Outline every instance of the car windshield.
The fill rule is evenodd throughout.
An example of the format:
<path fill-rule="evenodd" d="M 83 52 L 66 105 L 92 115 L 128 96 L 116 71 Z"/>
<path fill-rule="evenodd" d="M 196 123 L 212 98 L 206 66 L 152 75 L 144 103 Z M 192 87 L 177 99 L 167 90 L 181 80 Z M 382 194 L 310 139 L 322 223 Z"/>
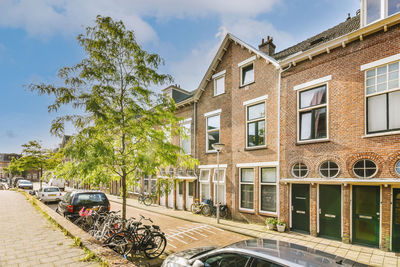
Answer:
<path fill-rule="evenodd" d="M 100 203 L 104 203 L 106 202 L 106 198 L 104 194 L 100 193 L 84 193 L 82 194 L 78 194 L 76 200 L 75 200 L 77 204 L 81 205 L 96 204 Z"/>
<path fill-rule="evenodd" d="M 59 192 L 59 188 L 44 188 L 44 190 L 42 191 L 47 192 Z"/>
<path fill-rule="evenodd" d="M 29 181 L 24 180 L 20 180 L 19 183 L 22 184 L 31 184 L 31 182 Z"/>

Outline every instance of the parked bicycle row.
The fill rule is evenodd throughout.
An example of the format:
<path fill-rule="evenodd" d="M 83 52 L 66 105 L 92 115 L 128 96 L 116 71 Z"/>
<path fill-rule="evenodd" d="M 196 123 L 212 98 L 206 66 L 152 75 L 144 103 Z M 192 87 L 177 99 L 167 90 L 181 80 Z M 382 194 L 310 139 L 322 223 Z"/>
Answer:
<path fill-rule="evenodd" d="M 194 203 L 191 206 L 191 212 L 194 214 L 201 214 L 205 216 L 216 216 L 217 207 L 213 205 L 211 199 L 205 199 L 204 202 L 200 202 L 197 198 Z M 220 218 L 226 218 L 228 215 L 228 210 L 227 205 L 220 205 Z"/>

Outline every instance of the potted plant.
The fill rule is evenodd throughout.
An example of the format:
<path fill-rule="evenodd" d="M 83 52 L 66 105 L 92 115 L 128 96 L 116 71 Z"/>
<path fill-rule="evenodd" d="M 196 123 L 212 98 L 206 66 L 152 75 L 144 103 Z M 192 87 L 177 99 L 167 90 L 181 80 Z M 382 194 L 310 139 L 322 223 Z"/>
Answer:
<path fill-rule="evenodd" d="M 285 230 L 286 225 L 285 221 L 281 220 L 280 219 L 277 223 L 277 228 L 278 232 L 284 232 Z"/>
<path fill-rule="evenodd" d="M 266 221 L 266 225 L 268 230 L 274 230 L 276 223 L 277 225 L 277 220 L 275 218 L 271 217 L 272 218 L 267 218 Z"/>

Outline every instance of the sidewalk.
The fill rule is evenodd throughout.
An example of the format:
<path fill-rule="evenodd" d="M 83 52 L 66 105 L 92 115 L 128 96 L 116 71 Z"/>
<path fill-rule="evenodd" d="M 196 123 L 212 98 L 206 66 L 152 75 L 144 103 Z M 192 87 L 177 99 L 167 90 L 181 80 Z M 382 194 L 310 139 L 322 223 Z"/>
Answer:
<path fill-rule="evenodd" d="M 30 204 L 22 194 L 14 191 L 2 190 L 0 194 L 0 266 L 78 266 L 97 266 L 100 264 L 93 262 L 81 262 L 80 259 L 85 257 L 85 253 L 82 249 L 73 246 L 73 240 L 63 234 L 61 230 L 52 224 Z"/>
<path fill-rule="evenodd" d="M 342 242 L 291 232 L 280 233 L 273 231 L 266 230 L 265 225 L 251 224 L 220 219 L 220 224 L 216 224 L 216 219 L 212 217 L 207 217 L 200 215 L 196 215 L 186 211 L 175 210 L 156 205 L 148 207 L 138 203 L 136 199 L 127 198 L 127 205 L 137 208 L 165 215 L 189 221 L 211 225 L 222 229 L 256 238 L 265 238 L 285 241 L 316 249 L 340 256 L 366 264 L 377 266 L 400 267 L 400 257 L 392 252 L 385 252 L 379 249 L 343 243 Z M 106 194 L 110 201 L 122 204 L 122 199 L 116 196 Z"/>

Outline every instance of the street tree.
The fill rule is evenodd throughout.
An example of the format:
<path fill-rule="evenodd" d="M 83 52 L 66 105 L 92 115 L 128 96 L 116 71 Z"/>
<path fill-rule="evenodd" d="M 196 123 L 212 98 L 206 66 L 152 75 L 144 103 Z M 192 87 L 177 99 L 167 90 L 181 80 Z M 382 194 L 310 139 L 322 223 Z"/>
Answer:
<path fill-rule="evenodd" d="M 63 87 L 45 84 L 30 84 L 30 89 L 41 94 L 55 96 L 55 102 L 47 108 L 51 112 L 56 112 L 66 105 L 71 106 L 75 111 L 71 114 L 56 118 L 52 124 L 51 133 L 62 136 L 66 122 L 72 123 L 77 132 L 71 139 L 64 149 L 65 157 L 69 159 L 57 168 L 57 173 L 62 175 L 67 179 L 78 179 L 88 184 L 109 183 L 114 180 L 122 182 L 122 218 L 126 219 L 127 184 L 134 184 L 141 175 L 155 173 L 157 168 L 173 165 L 193 167 L 196 161 L 183 153 L 181 148 L 171 143 L 170 135 L 184 135 L 179 118 L 174 115 L 176 106 L 173 100 L 154 92 L 149 88 L 172 82 L 171 76 L 159 73 L 158 69 L 164 62 L 159 55 L 146 52 L 137 42 L 133 31 L 126 29 L 122 21 L 115 21 L 109 17 L 97 16 L 94 27 L 86 27 L 86 33 L 78 36 L 78 41 L 85 53 L 84 60 L 72 67 L 64 67 L 59 70 L 58 76 L 64 83 Z"/>

